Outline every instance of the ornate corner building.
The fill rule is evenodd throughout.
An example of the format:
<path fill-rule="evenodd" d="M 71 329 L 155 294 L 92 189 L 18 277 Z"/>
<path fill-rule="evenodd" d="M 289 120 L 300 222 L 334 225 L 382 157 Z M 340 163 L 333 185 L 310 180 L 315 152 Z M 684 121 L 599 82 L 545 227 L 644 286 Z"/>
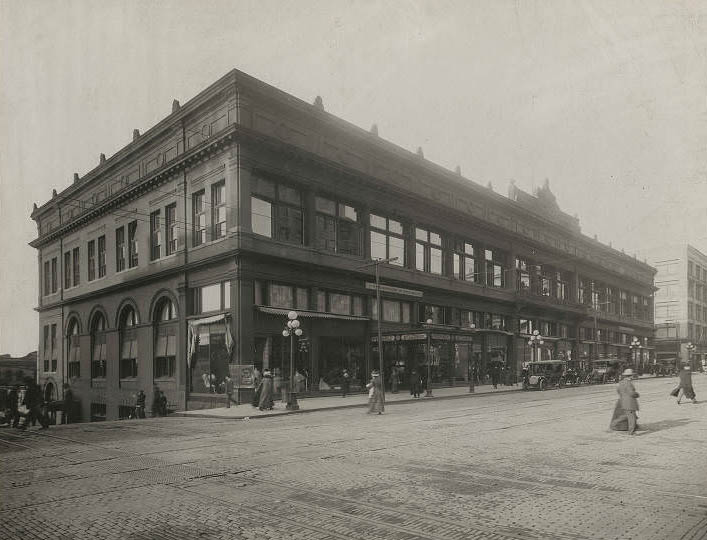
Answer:
<path fill-rule="evenodd" d="M 234 69 L 184 105 L 174 102 L 171 114 L 109 158 L 101 155 L 98 166 L 32 212 L 39 236 L 30 244 L 37 249 L 40 287 L 38 376 L 48 394 L 59 394 L 65 382 L 81 402 L 83 419 L 115 419 L 127 416 L 140 389 L 149 395 L 157 384 L 173 409 L 223 406 L 223 380 L 238 365 L 273 368 L 277 385 L 289 377 L 290 344 L 307 393 L 325 392 L 339 384 L 343 367 L 348 368 L 354 386 L 363 384 L 378 362 L 377 317 L 381 317 L 383 354 L 387 379 L 393 371 L 403 387 L 413 369 L 428 374 L 435 385 L 484 383 L 496 368 L 510 384 L 518 379 L 522 362 L 531 358 L 528 337 L 536 330 L 545 338 L 535 357 L 587 362 L 593 358 L 628 358 L 633 337 L 640 339 L 641 353 L 631 361 L 639 368 L 651 359 L 653 268 L 582 234 L 577 220 L 561 211 L 547 184 L 532 195 L 512 185 L 507 197 L 444 168 L 379 137 L 376 127 L 367 132 L 326 112 L 320 97 L 311 105 Z M 304 333 L 294 341 L 281 335 L 290 309 L 297 309 Z M 380 265 L 382 301 L 378 310 L 372 259 L 395 259 Z"/>

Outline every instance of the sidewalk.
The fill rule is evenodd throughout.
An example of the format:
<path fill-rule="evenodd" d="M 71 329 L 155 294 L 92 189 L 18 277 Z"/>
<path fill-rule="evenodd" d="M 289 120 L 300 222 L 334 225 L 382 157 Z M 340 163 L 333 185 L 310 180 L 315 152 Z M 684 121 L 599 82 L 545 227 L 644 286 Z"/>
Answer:
<path fill-rule="evenodd" d="M 226 407 L 188 411 L 178 411 L 169 416 L 232 419 L 237 420 L 250 419 L 346 408 L 366 407 L 368 403 L 367 393 L 350 394 L 344 398 L 340 396 L 312 397 L 298 399 L 300 409 L 293 411 L 287 410 L 284 403 L 276 400 L 273 411 L 261 411 L 248 403 Z M 419 402 L 443 399 L 451 399 L 483 395 L 521 391 L 521 385 L 505 386 L 500 386 L 495 390 L 492 385 L 475 386 L 475 393 L 470 393 L 467 386 L 459 386 L 448 388 L 433 388 L 433 397 L 422 397 L 415 399 L 410 395 L 408 390 L 402 390 L 396 394 L 386 391 L 386 405 L 402 403 Z"/>

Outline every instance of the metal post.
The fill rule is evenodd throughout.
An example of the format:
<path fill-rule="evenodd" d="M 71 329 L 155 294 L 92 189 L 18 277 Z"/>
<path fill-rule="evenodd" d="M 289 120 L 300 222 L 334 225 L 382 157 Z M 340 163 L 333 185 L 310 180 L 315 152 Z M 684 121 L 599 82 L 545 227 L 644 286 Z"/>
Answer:
<path fill-rule="evenodd" d="M 469 347 L 471 348 L 470 353 L 469 364 L 470 368 L 469 385 L 469 392 L 474 394 L 475 390 L 475 371 L 474 369 L 475 363 L 473 347 L 473 342 L 470 342 Z"/>
<path fill-rule="evenodd" d="M 426 397 L 432 397 L 431 382 L 431 333 L 428 329 L 427 336 L 427 376 L 426 393 Z"/>
<path fill-rule="evenodd" d="M 381 381 L 381 391 L 383 396 L 383 400 L 385 400 L 385 377 L 383 359 L 383 348 L 381 330 L 382 308 L 381 303 L 380 288 L 379 267 L 380 261 L 375 266 L 376 288 L 377 321 L 378 355 L 379 353 L 379 366 Z"/>

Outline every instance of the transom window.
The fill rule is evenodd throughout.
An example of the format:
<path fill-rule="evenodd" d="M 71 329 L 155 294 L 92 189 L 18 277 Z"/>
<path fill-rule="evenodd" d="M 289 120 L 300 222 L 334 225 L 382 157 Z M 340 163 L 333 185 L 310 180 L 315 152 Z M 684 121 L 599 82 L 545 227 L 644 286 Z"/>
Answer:
<path fill-rule="evenodd" d="M 405 243 L 403 225 L 398 221 L 389 218 L 371 214 L 370 219 L 371 232 L 370 233 L 370 244 L 371 258 L 380 260 L 398 257 L 395 261 L 390 261 L 390 264 L 404 266 L 405 262 Z"/>
<path fill-rule="evenodd" d="M 344 254 L 361 256 L 361 240 L 362 230 L 359 221 L 359 213 L 354 207 L 328 199 L 316 196 L 315 201 L 317 237 L 317 248 Z"/>
<path fill-rule="evenodd" d="M 442 275 L 442 239 L 440 234 L 424 229 L 416 228 L 416 270 Z"/>
<path fill-rule="evenodd" d="M 195 288 L 193 297 L 194 307 L 194 314 L 198 314 L 213 311 L 221 311 L 230 309 L 230 281 L 226 281 L 219 283 Z"/>
<path fill-rule="evenodd" d="M 346 315 L 364 316 L 364 305 L 362 297 L 338 292 L 318 290 L 316 299 L 317 305 L 317 311 Z"/>

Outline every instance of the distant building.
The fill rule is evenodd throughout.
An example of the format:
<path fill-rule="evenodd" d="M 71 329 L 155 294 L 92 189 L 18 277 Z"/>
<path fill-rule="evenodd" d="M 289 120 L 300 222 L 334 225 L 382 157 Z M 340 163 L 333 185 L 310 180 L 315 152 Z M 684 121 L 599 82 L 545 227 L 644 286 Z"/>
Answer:
<path fill-rule="evenodd" d="M 681 364 L 690 364 L 693 370 L 703 369 L 703 363 L 707 358 L 707 256 L 691 245 L 685 244 L 668 247 L 649 253 L 648 260 L 656 269 L 655 284 L 655 341 L 657 362 L 667 363 L 674 362 L 677 368 Z"/>
<path fill-rule="evenodd" d="M 0 355 L 0 386 L 10 386 L 16 384 L 22 384 L 26 378 L 31 378 L 36 381 L 37 367 L 37 352 L 33 351 L 22 357 L 13 357 L 8 354 L 4 354 Z"/>
<path fill-rule="evenodd" d="M 561 211 L 547 183 L 532 195 L 512 186 L 508 197 L 426 160 L 421 149 L 412 153 L 326 112 L 320 98 L 311 105 L 234 69 L 184 105 L 174 102 L 171 114 L 110 157 L 101 156 L 96 167 L 32 212 L 39 234 L 32 244 L 38 251 L 40 294 L 38 299 L 40 381 L 59 387 L 67 381 L 82 404 L 84 419 L 125 418 L 140 388 L 150 397 L 154 383 L 165 393 L 171 408 L 223 406 L 224 378 L 246 364 L 274 370 L 277 385 L 288 378 L 291 340 L 283 335 L 289 309 L 299 312 L 303 333 L 294 343 L 294 364 L 305 377 L 308 394 L 338 386 L 343 368 L 348 368 L 354 388 L 366 384 L 382 344 L 387 382 L 394 370 L 404 386 L 414 368 L 437 385 L 467 384 L 472 376 L 482 383 L 499 371 L 508 383 L 518 380 L 523 360 L 561 357 L 587 363 L 593 358 L 630 358 L 629 343 L 637 337 L 647 359 L 653 330 L 653 267 L 582 234 L 578 220 Z M 391 260 L 381 265 L 382 307 L 377 308 L 372 258 Z M 531 350 L 528 337 L 537 330 L 544 338 L 538 350 Z M 380 316 L 383 335 L 380 345 L 375 330 Z"/>

